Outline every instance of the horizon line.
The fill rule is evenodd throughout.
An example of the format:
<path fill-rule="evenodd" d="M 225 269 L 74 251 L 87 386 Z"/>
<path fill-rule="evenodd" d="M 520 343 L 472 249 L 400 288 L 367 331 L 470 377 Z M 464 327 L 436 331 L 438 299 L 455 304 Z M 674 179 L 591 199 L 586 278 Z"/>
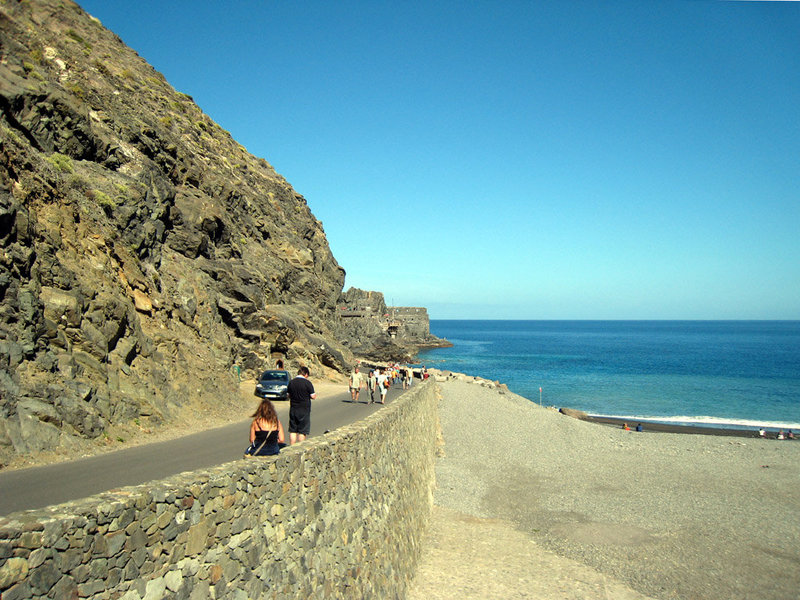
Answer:
<path fill-rule="evenodd" d="M 703 322 L 800 322 L 800 319 L 769 318 L 742 318 L 738 319 L 722 318 L 717 319 L 711 318 L 633 318 L 629 319 L 621 318 L 510 318 L 468 318 L 464 317 L 456 318 L 440 318 L 430 317 L 431 321 L 435 320 L 442 321 L 526 321 L 553 322 L 573 322 L 577 321 L 588 322 Z"/>

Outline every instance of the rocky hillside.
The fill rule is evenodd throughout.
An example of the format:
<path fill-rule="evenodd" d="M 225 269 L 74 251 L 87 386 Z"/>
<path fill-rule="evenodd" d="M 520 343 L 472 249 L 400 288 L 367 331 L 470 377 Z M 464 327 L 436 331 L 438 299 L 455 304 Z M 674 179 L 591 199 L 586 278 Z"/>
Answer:
<path fill-rule="evenodd" d="M 281 357 L 290 368 L 307 363 L 316 377 L 349 369 L 353 356 L 343 341 L 349 336 L 337 314 L 345 274 L 332 255 L 324 231 L 303 199 L 265 160 L 252 156 L 213 121 L 189 97 L 174 90 L 163 77 L 98 22 L 69 0 L 0 0 L 0 383 L 0 466 L 13 454 L 30 452 L 104 435 L 110 424 L 128 421 L 161 424 L 185 409 L 198 410 L 226 401 L 234 386 L 236 366 L 251 374 Z M 370 344 L 357 334 L 360 349 Z"/>

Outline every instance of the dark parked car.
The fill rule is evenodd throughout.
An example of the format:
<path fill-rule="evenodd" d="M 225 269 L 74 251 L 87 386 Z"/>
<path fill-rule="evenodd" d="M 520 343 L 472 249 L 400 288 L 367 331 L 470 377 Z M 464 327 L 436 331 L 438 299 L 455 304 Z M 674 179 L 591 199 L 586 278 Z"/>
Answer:
<path fill-rule="evenodd" d="M 262 398 L 268 398 L 274 400 L 287 400 L 287 390 L 290 379 L 289 372 L 284 370 L 268 370 L 263 372 L 258 381 L 255 388 L 255 395 Z"/>

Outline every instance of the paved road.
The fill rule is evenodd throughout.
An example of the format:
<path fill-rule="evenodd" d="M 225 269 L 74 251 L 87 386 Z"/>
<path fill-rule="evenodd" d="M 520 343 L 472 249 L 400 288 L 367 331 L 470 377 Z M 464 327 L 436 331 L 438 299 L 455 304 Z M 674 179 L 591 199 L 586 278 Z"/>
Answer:
<path fill-rule="evenodd" d="M 201 469 L 240 459 L 248 443 L 250 420 L 240 422 L 167 441 L 143 445 L 88 458 L 50 465 L 0 473 L 0 517 L 16 511 L 39 508 L 81 498 L 120 487 L 145 483 L 186 471 Z M 323 435 L 326 430 L 332 430 L 361 419 L 380 409 L 383 405 L 362 403 L 369 398 L 367 390 L 362 390 L 359 403 L 352 403 L 347 391 L 320 398 L 312 402 L 312 419 L 311 436 Z M 284 427 L 288 429 L 288 402 L 276 402 L 276 409 Z M 389 390 L 387 402 L 391 402 L 403 392 L 399 385 Z"/>

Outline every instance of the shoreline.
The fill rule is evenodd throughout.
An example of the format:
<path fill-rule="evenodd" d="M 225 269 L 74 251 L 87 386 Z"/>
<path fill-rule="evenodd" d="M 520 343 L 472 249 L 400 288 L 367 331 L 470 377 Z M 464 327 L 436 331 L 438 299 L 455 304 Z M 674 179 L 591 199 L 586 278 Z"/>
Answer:
<path fill-rule="evenodd" d="M 439 338 L 438 340 L 415 343 L 414 344 L 418 351 L 435 349 L 442 348 L 449 348 L 454 346 L 454 344 L 445 338 Z M 416 355 L 413 360 L 416 361 Z"/>
<path fill-rule="evenodd" d="M 757 430 L 749 430 L 731 427 L 712 427 L 700 425 L 684 425 L 645 421 L 627 420 L 622 418 L 587 415 L 580 420 L 602 425 L 622 429 L 624 423 L 628 424 L 632 433 L 636 433 L 635 428 L 638 423 L 642 423 L 644 433 L 652 432 L 722 436 L 730 436 L 757 439 L 771 439 L 777 441 L 796 441 L 787 439 L 781 440 L 776 439 L 777 431 L 767 430 L 766 437 L 760 437 Z"/>
<path fill-rule="evenodd" d="M 641 423 L 643 427 L 643 433 L 669 433 L 748 438 L 755 439 L 769 439 L 777 441 L 796 441 L 791 439 L 777 440 L 779 428 L 765 425 L 766 437 L 759 436 L 757 425 L 747 429 L 730 425 L 711 426 L 704 424 L 688 424 L 668 423 L 650 420 L 644 417 L 638 419 L 634 416 L 629 418 L 597 415 L 591 415 L 581 410 L 568 407 L 549 406 L 545 407 L 575 419 L 612 428 L 622 429 L 626 422 L 634 434 L 637 423 Z M 494 388 L 501 388 L 526 400 L 537 406 L 541 406 L 537 401 L 512 391 L 507 384 L 473 375 L 431 367 L 427 369 L 431 376 L 438 377 L 440 381 L 446 381 L 452 378 Z M 794 431 L 796 435 L 800 434 L 800 427 L 794 428 L 784 427 L 783 432 Z"/>

